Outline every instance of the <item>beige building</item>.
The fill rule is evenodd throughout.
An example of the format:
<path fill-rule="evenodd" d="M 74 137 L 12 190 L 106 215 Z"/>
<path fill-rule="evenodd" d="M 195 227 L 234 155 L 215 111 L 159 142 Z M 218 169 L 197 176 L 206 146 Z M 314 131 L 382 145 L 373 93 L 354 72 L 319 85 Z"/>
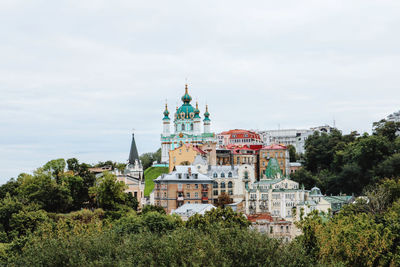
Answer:
<path fill-rule="evenodd" d="M 184 144 L 179 147 L 173 150 L 169 150 L 169 172 L 173 171 L 175 166 L 180 165 L 191 165 L 195 159 L 197 155 L 204 156 L 207 154 L 203 150 L 196 146 L 192 144 Z"/>
<path fill-rule="evenodd" d="M 290 241 L 296 236 L 297 232 L 292 222 L 283 219 L 279 217 L 273 216 L 269 213 L 260 213 L 247 216 L 248 220 L 252 223 L 250 227 L 262 233 L 266 234 L 272 238 L 276 238 L 281 239 L 286 242 Z"/>
<path fill-rule="evenodd" d="M 168 214 L 170 213 L 184 204 L 213 204 L 212 185 L 213 180 L 207 176 L 198 172 L 194 166 L 175 166 L 175 171 L 169 174 L 163 174 L 154 180 L 155 186 L 150 198 L 154 204 L 163 207 Z"/>

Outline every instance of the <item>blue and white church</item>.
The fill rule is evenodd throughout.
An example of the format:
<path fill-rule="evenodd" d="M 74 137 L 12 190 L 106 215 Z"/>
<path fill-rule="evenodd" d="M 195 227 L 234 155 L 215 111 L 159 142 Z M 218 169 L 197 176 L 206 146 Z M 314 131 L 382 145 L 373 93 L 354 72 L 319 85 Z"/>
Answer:
<path fill-rule="evenodd" d="M 177 106 L 174 118 L 174 132 L 170 133 L 170 118 L 167 104 L 166 103 L 163 120 L 163 132 L 161 135 L 161 148 L 162 152 L 161 159 L 162 163 L 169 163 L 169 151 L 181 146 L 184 144 L 192 144 L 201 146 L 202 144 L 216 142 L 216 137 L 214 133 L 211 133 L 211 125 L 210 114 L 208 111 L 208 106 L 206 105 L 203 122 L 203 133 L 201 130 L 201 121 L 200 112 L 197 102 L 195 109 L 190 103 L 192 99 L 188 92 L 188 86 L 186 83 L 185 88 L 185 93 L 181 99 L 183 103 L 179 108 Z"/>

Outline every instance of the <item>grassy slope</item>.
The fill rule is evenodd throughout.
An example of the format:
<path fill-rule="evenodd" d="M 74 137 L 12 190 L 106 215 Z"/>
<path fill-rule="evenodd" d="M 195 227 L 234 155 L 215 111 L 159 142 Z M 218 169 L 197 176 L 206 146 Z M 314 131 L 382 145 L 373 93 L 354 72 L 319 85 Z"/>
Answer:
<path fill-rule="evenodd" d="M 144 194 L 145 196 L 149 196 L 154 187 L 154 183 L 153 180 L 157 178 L 159 176 L 164 173 L 168 173 L 169 169 L 168 167 L 150 167 L 146 169 L 144 173 L 145 179 L 145 185 Z"/>

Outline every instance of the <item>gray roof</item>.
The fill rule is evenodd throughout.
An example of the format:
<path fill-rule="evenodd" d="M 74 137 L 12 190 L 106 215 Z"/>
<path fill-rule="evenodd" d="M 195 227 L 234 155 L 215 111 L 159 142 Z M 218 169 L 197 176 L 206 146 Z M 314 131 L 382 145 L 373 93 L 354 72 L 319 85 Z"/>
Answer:
<path fill-rule="evenodd" d="M 238 166 L 233 166 L 233 168 L 229 165 L 218 165 L 214 166 L 210 166 L 209 170 L 208 171 L 208 175 L 213 178 L 213 174 L 216 173 L 218 174 L 218 178 L 220 178 L 220 174 L 223 173 L 225 174 L 225 178 L 228 178 L 228 173 L 231 172 L 233 178 L 237 178 L 238 176 Z"/>
<path fill-rule="evenodd" d="M 206 182 L 210 183 L 214 180 L 213 179 L 205 175 L 200 173 L 196 170 L 195 166 L 179 166 L 181 165 L 175 166 L 175 169 L 177 169 L 169 174 L 163 174 L 153 181 L 156 181 L 154 182 L 168 181 L 172 181 L 177 182 L 177 181 L 185 183 L 188 182 Z M 189 167 L 191 170 L 191 175 L 187 175 L 189 174 Z"/>
<path fill-rule="evenodd" d="M 192 204 L 186 203 L 172 212 L 172 213 L 177 214 L 181 214 L 185 215 L 187 214 L 192 215 L 196 213 L 199 213 L 208 208 L 216 208 L 211 204 Z"/>
<path fill-rule="evenodd" d="M 135 164 L 135 160 L 138 160 L 139 164 L 140 162 L 140 161 L 137 148 L 136 145 L 134 135 L 134 133 L 132 133 L 132 139 L 130 151 L 128 163 L 129 161 L 129 164 Z"/>

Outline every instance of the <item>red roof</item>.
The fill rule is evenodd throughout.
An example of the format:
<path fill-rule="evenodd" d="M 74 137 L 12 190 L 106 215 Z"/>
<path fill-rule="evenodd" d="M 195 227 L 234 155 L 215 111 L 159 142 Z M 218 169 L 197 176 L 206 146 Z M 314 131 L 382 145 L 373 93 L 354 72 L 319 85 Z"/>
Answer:
<path fill-rule="evenodd" d="M 256 214 L 248 215 L 247 218 L 249 221 L 254 222 L 258 221 L 259 220 L 267 220 L 271 222 L 273 221 L 272 215 L 271 217 L 270 213 L 262 213 L 260 214 Z"/>
<path fill-rule="evenodd" d="M 225 131 L 219 134 L 224 135 L 229 135 L 229 138 L 232 139 L 240 139 L 247 138 L 261 140 L 260 135 L 255 132 L 247 130 L 238 129 L 234 129 L 234 130 Z"/>
<path fill-rule="evenodd" d="M 287 147 L 283 145 L 274 144 L 272 145 L 266 146 L 261 149 L 276 150 L 282 150 L 287 149 Z"/>

